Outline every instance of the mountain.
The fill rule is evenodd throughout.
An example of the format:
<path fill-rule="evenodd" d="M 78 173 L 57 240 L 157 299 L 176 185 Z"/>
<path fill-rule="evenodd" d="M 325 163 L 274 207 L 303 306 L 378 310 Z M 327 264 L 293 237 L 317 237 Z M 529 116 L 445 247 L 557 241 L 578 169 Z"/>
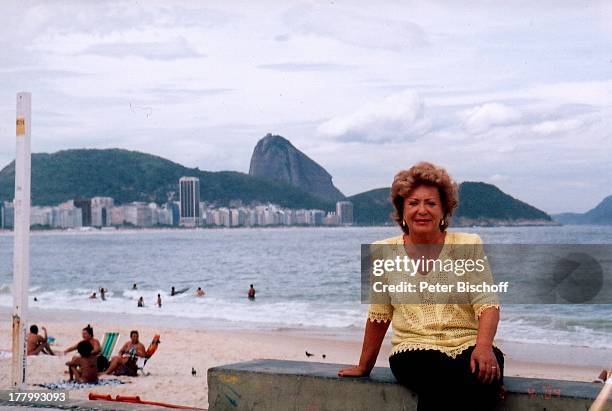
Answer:
<path fill-rule="evenodd" d="M 294 186 L 287 181 L 273 181 L 242 173 L 229 171 L 209 172 L 183 166 L 163 158 L 143 153 L 118 149 L 97 150 L 93 149 L 64 150 L 53 154 L 32 154 L 32 205 L 55 205 L 77 197 L 112 196 L 118 204 L 136 201 L 164 203 L 170 197 L 177 198 L 178 181 L 181 176 L 200 177 L 201 199 L 219 206 L 227 206 L 233 200 L 239 200 L 246 204 L 271 202 L 289 208 L 316 208 L 329 211 L 335 209 L 335 203 L 299 189 L 307 183 Z M 459 187 L 459 206 L 453 219 L 453 225 L 494 225 L 555 224 L 547 214 L 504 193 L 493 185 L 476 182 L 464 182 Z M 394 224 L 389 217 L 392 209 L 389 199 L 389 188 L 380 188 L 355 195 L 348 198 L 354 205 L 355 223 L 359 225 Z M 288 166 L 288 170 L 315 170 L 300 176 L 308 182 L 321 181 L 329 183 L 326 191 L 331 195 L 342 195 L 331 183 L 331 176 L 319 166 L 292 146 L 282 137 L 268 136 L 259 142 L 258 146 L 272 146 L 259 148 L 264 154 L 283 148 L 285 159 L 293 158 L 294 166 Z M 593 224 L 612 224 L 612 195 L 592 210 L 578 218 Z M 11 200 L 14 195 L 14 162 L 0 170 L 0 200 Z M 259 167 L 257 159 L 251 169 Z M 319 180 L 311 177 L 314 173 Z"/>
<path fill-rule="evenodd" d="M 503 192 L 500 189 L 493 185 L 480 182 L 463 182 L 459 187 L 459 204 L 454 217 L 454 222 L 458 225 L 485 224 L 489 222 L 494 225 L 507 223 L 517 224 L 533 222 L 544 223 L 552 223 L 552 218 L 546 213 Z"/>
<path fill-rule="evenodd" d="M 612 194 L 602 200 L 596 207 L 583 214 L 577 213 L 565 213 L 553 215 L 553 218 L 557 221 L 563 224 L 589 224 L 612 225 Z"/>
<path fill-rule="evenodd" d="M 119 203 L 138 201 L 163 203 L 176 192 L 175 199 L 178 199 L 178 179 L 183 176 L 200 177 L 201 199 L 222 206 L 233 200 L 241 200 L 246 203 L 257 202 L 272 202 L 283 206 L 295 208 L 318 208 L 326 210 L 334 210 L 336 206 L 288 184 L 280 182 L 271 182 L 234 171 L 210 172 L 189 168 L 163 158 L 143 153 L 118 149 L 78 149 L 62 151 L 51 154 L 41 153 L 32 155 L 32 205 L 54 205 L 78 197 L 111 196 Z M 0 200 L 11 200 L 14 196 L 14 161 L 0 171 Z"/>
<path fill-rule="evenodd" d="M 465 182 L 459 185 L 459 205 L 453 217 L 452 226 L 481 225 L 510 225 L 553 224 L 550 216 L 544 212 L 504 193 L 495 186 L 480 182 Z M 390 215 L 393 210 L 390 200 L 390 188 L 380 188 L 355 195 L 348 198 L 354 205 L 355 224 L 364 225 L 393 224 Z"/>
<path fill-rule="evenodd" d="M 390 188 L 379 188 L 348 197 L 347 200 L 353 202 L 353 213 L 355 225 L 383 225 L 394 224 L 390 217 L 393 209 L 390 199 Z"/>
<path fill-rule="evenodd" d="M 332 183 L 332 177 L 326 170 L 295 147 L 286 139 L 280 136 L 269 134 L 257 142 L 251 158 L 249 175 L 270 181 L 287 183 L 302 190 L 329 202 L 334 202 L 346 198 Z"/>

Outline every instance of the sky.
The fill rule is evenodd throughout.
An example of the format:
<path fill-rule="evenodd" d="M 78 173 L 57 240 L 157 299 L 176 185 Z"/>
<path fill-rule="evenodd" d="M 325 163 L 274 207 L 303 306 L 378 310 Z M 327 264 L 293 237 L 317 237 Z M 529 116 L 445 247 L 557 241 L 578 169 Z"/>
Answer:
<path fill-rule="evenodd" d="M 3 1 L 0 22 L 0 168 L 14 159 L 16 92 L 32 92 L 32 152 L 52 152 L 73 148 L 124 148 L 158 155 L 192 168 L 248 172 L 253 147 L 266 133 L 281 134 L 332 174 L 334 183 L 346 196 L 390 185 L 396 172 L 424 159 L 445 167 L 456 181 L 485 181 L 549 213 L 587 211 L 612 192 L 612 3 L 603 1 L 375 1 L 290 2 L 280 1 Z"/>

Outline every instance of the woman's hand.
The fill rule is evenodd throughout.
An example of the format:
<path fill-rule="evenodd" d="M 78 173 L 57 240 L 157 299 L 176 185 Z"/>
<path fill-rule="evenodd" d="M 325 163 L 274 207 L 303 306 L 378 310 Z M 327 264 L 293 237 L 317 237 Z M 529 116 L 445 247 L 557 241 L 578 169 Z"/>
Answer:
<path fill-rule="evenodd" d="M 389 321 L 371 321 L 367 318 L 365 328 L 363 345 L 359 365 L 342 369 L 338 371 L 338 376 L 343 377 L 359 377 L 368 376 L 373 368 L 386 332 L 391 322 Z"/>
<path fill-rule="evenodd" d="M 491 345 L 479 345 L 477 344 L 472 352 L 470 362 L 472 373 L 475 373 L 478 368 L 478 379 L 485 384 L 489 384 L 495 380 L 501 378 L 501 371 Z"/>
<path fill-rule="evenodd" d="M 355 367 L 344 368 L 340 370 L 339 369 L 338 376 L 343 377 L 360 377 L 369 376 L 370 373 L 371 372 L 358 366 L 353 366 Z"/>

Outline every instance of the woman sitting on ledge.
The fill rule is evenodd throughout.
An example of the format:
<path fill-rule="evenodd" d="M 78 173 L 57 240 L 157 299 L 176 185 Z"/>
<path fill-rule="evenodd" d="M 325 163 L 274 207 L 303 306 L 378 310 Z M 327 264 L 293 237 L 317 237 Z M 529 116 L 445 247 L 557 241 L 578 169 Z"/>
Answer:
<path fill-rule="evenodd" d="M 416 392 L 418 396 L 418 411 L 431 410 L 493 410 L 499 396 L 503 375 L 503 353 L 493 345 L 499 319 L 499 305 L 496 296 L 469 295 L 467 304 L 437 304 L 431 300 L 421 304 L 372 303 L 369 307 L 361 356 L 358 366 L 342 369 L 337 373 L 342 377 L 357 377 L 368 376 L 373 368 L 389 324 L 393 325 L 392 349 L 389 361 L 392 372 L 399 383 Z M 429 163 L 421 162 L 395 176 L 391 189 L 391 198 L 395 209 L 394 218 L 405 234 L 376 243 L 395 245 L 413 259 L 420 258 L 419 245 L 436 248 L 441 255 L 447 247 L 463 244 L 472 245 L 472 250 L 484 257 L 481 239 L 476 235 L 446 231 L 450 217 L 457 205 L 457 186 L 444 169 Z M 430 279 L 433 272 L 422 272 L 415 275 Z M 487 264 L 486 272 L 491 275 Z"/>

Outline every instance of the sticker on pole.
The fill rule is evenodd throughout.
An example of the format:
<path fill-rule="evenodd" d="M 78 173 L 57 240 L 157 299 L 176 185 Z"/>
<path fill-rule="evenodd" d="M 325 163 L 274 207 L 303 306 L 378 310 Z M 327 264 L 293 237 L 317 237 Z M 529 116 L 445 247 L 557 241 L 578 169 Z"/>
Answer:
<path fill-rule="evenodd" d="M 18 117 L 16 121 L 16 135 L 19 136 L 24 136 L 25 134 L 25 118 L 23 117 Z"/>

